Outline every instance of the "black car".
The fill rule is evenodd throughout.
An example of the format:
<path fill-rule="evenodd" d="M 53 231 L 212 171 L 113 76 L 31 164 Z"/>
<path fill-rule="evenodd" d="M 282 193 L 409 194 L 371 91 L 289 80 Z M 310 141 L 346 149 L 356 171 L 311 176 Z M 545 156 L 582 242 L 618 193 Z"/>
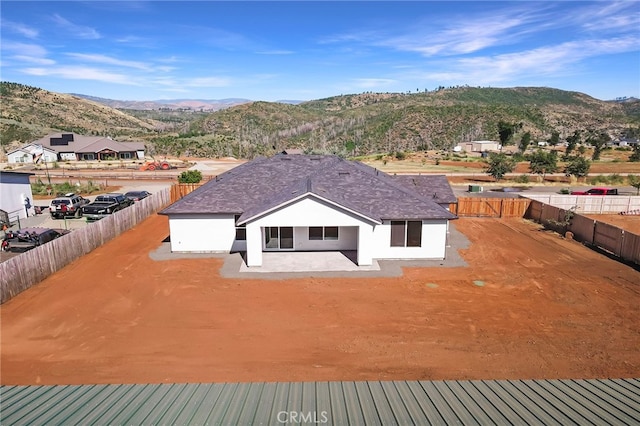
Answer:
<path fill-rule="evenodd" d="M 5 236 L 1 245 L 3 251 L 21 252 L 29 250 L 41 245 L 49 242 L 70 232 L 67 230 L 36 227 L 25 228 L 15 231 L 9 230 L 5 231 Z"/>
<path fill-rule="evenodd" d="M 124 194 L 125 196 L 126 197 L 134 202 L 139 201 L 151 195 L 151 193 L 145 190 L 142 190 L 138 191 L 131 191 Z"/>

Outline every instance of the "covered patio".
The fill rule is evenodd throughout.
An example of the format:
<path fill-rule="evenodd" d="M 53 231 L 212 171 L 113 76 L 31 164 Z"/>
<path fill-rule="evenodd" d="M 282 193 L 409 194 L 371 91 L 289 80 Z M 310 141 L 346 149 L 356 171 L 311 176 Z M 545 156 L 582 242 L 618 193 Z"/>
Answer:
<path fill-rule="evenodd" d="M 360 266 L 357 263 L 357 252 L 354 250 L 346 250 L 344 251 L 317 251 L 265 252 L 262 253 L 262 265 L 249 267 L 243 261 L 240 267 L 240 272 L 273 273 L 283 272 L 284 271 L 293 273 L 298 272 L 330 272 L 353 271 L 379 271 L 380 267 L 377 261 L 373 260 L 372 264 Z"/>

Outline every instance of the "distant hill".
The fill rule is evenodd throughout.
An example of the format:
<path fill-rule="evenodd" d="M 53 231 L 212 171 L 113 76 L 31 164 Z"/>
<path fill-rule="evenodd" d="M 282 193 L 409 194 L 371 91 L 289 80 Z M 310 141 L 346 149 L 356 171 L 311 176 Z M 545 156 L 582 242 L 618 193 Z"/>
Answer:
<path fill-rule="evenodd" d="M 136 101 L 116 100 L 103 98 L 80 94 L 71 94 L 71 95 L 96 102 L 113 108 L 120 109 L 145 110 L 160 110 L 164 109 L 175 110 L 214 111 L 253 101 L 246 99 L 234 98 L 215 100 L 193 99 L 172 99 L 164 100 Z"/>
<path fill-rule="evenodd" d="M 448 149 L 463 141 L 480 140 L 498 140 L 498 122 L 519 124 L 517 142 L 524 132 L 530 132 L 533 141 L 548 140 L 555 131 L 562 140 L 576 132 L 604 132 L 613 137 L 637 137 L 640 133 L 640 100 L 633 98 L 601 101 L 581 93 L 539 87 L 491 88 L 458 87 L 418 93 L 368 93 L 345 95 L 310 101 L 255 102 L 242 99 L 226 99 L 215 101 L 229 106 L 213 111 L 199 111 L 199 102 L 211 102 L 206 100 L 173 100 L 128 104 L 119 104 L 118 109 L 104 105 L 105 99 L 85 96 L 61 94 L 15 83 L 0 83 L 2 102 L 0 121 L 1 140 L 6 151 L 8 143 L 32 140 L 54 130 L 73 131 L 84 134 L 104 134 L 123 139 L 145 140 L 151 153 L 184 156 L 230 156 L 245 158 L 272 154 L 286 148 L 301 148 L 307 152 L 332 153 L 348 156 L 433 149 Z M 184 108 L 173 109 L 174 104 Z"/>

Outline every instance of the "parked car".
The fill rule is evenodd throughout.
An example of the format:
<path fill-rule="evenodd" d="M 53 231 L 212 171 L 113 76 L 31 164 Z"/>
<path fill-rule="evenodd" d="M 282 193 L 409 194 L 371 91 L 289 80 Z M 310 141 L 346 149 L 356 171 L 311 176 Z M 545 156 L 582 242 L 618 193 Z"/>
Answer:
<path fill-rule="evenodd" d="M 571 195 L 618 195 L 618 190 L 615 188 L 595 187 L 597 188 L 592 188 L 586 191 L 573 191 L 572 190 Z"/>
<path fill-rule="evenodd" d="M 93 221 L 101 219 L 108 215 L 110 215 L 117 211 L 121 210 L 133 204 L 133 202 L 123 194 L 119 193 L 111 193 L 97 196 L 93 202 L 82 207 L 82 214 L 86 217 L 87 221 Z"/>
<path fill-rule="evenodd" d="M 79 195 L 72 193 L 68 193 L 63 196 L 57 197 L 51 201 L 49 208 L 50 213 L 52 218 L 57 219 L 71 216 L 72 217 L 82 217 L 82 207 L 90 203 L 90 201 Z"/>
<path fill-rule="evenodd" d="M 4 239 L 2 241 L 1 246 L 3 251 L 21 252 L 26 251 L 47 243 L 57 238 L 70 232 L 71 231 L 60 229 L 55 229 L 36 227 L 32 227 L 30 228 L 25 228 L 15 231 L 6 231 Z"/>
<path fill-rule="evenodd" d="M 130 191 L 124 194 L 127 198 L 134 202 L 139 201 L 151 195 L 151 193 L 145 190 L 140 190 L 138 191 Z"/>

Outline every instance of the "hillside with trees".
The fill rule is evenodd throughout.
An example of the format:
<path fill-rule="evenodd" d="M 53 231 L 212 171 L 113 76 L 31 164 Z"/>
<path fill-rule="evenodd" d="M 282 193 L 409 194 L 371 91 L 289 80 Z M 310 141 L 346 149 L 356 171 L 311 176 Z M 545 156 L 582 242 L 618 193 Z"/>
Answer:
<path fill-rule="evenodd" d="M 4 144 L 13 141 L 26 141 L 42 136 L 52 130 L 74 131 L 85 134 L 106 134 L 123 139 L 145 140 L 150 153 L 176 156 L 253 158 L 259 155 L 269 155 L 287 148 L 302 148 L 305 152 L 330 153 L 346 156 L 359 156 L 377 153 L 406 152 L 439 149 L 450 149 L 460 142 L 476 140 L 501 140 L 506 133 L 505 143 L 535 145 L 539 140 L 553 144 L 565 142 L 577 133 L 584 135 L 599 135 L 593 141 L 640 136 L 640 100 L 633 98 L 616 101 L 601 101 L 580 93 L 547 88 L 491 88 L 457 87 L 410 93 L 368 93 L 344 95 L 296 104 L 269 102 L 251 102 L 209 113 L 166 111 L 118 110 L 74 96 L 50 92 L 13 83 L 2 83 L 1 90 L 3 107 L 0 123 Z"/>

